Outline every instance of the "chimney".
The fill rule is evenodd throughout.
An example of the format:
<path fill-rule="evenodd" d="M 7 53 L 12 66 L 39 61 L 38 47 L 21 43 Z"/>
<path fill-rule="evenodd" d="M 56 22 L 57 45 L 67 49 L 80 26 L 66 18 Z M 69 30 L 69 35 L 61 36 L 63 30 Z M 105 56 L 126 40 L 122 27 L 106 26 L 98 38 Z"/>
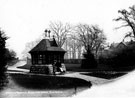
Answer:
<path fill-rule="evenodd" d="M 51 32 L 52 31 L 48 30 L 48 35 L 49 33 L 48 37 L 50 38 L 50 34 Z"/>
<path fill-rule="evenodd" d="M 50 38 L 50 35 L 51 31 L 46 29 L 44 32 L 45 32 L 45 38 L 48 39 Z"/>

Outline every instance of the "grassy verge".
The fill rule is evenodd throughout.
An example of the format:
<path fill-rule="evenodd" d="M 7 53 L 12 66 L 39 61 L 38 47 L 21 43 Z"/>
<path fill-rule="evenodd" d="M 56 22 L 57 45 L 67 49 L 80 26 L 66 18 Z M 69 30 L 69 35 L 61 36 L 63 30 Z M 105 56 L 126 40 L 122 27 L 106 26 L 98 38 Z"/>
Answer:
<path fill-rule="evenodd" d="M 92 76 L 102 78 L 109 79 L 113 79 L 124 75 L 127 74 L 123 72 L 119 72 L 109 71 L 96 71 L 98 72 L 85 73 L 81 73 L 84 75 Z"/>

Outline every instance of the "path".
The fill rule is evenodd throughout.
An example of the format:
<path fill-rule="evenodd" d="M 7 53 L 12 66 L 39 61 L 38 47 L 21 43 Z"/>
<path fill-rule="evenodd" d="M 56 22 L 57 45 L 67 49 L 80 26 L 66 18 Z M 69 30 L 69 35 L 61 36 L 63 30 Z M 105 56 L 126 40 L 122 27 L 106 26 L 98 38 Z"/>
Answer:
<path fill-rule="evenodd" d="M 15 72 L 29 72 L 29 70 L 25 69 L 21 69 L 16 67 L 22 66 L 26 64 L 26 61 L 21 61 L 20 59 L 20 61 L 15 64 L 16 65 L 10 66 L 9 66 L 7 70 L 8 70 L 8 73 Z"/>

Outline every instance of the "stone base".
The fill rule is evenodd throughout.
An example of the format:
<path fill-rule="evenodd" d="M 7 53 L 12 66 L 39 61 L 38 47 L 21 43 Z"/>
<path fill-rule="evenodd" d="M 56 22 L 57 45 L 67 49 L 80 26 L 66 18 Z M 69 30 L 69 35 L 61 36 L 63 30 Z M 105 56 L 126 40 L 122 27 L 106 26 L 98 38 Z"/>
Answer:
<path fill-rule="evenodd" d="M 62 67 L 58 68 L 57 67 L 53 67 L 53 65 L 51 64 L 47 65 L 32 65 L 30 68 L 30 73 L 44 74 L 52 75 L 55 74 L 60 73 L 60 74 L 67 71 L 66 70 L 65 64 L 62 64 Z M 58 71 L 58 69 L 59 69 L 59 70 Z"/>

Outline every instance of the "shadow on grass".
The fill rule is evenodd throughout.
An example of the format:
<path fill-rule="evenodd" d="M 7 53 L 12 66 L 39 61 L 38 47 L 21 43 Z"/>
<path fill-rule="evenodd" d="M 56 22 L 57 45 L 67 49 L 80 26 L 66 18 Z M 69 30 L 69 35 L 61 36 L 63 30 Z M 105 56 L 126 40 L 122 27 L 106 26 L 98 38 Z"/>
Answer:
<path fill-rule="evenodd" d="M 81 79 L 68 77 L 58 76 L 50 76 L 44 75 L 46 76 L 40 75 L 24 74 L 16 74 L 18 73 L 14 74 L 16 73 L 12 74 L 14 73 L 10 74 L 10 75 L 16 84 L 17 84 L 25 88 L 30 89 L 40 89 L 38 90 L 47 89 L 67 89 L 72 88 L 83 87 L 87 87 L 87 88 L 92 86 L 91 82 L 87 82 L 87 81 Z"/>
<path fill-rule="evenodd" d="M 82 73 L 80 74 L 91 76 L 102 78 L 109 79 L 113 79 L 117 78 L 126 74 L 127 73 L 122 72 L 118 72 L 110 71 L 99 71 L 95 72 L 87 73 Z"/>

